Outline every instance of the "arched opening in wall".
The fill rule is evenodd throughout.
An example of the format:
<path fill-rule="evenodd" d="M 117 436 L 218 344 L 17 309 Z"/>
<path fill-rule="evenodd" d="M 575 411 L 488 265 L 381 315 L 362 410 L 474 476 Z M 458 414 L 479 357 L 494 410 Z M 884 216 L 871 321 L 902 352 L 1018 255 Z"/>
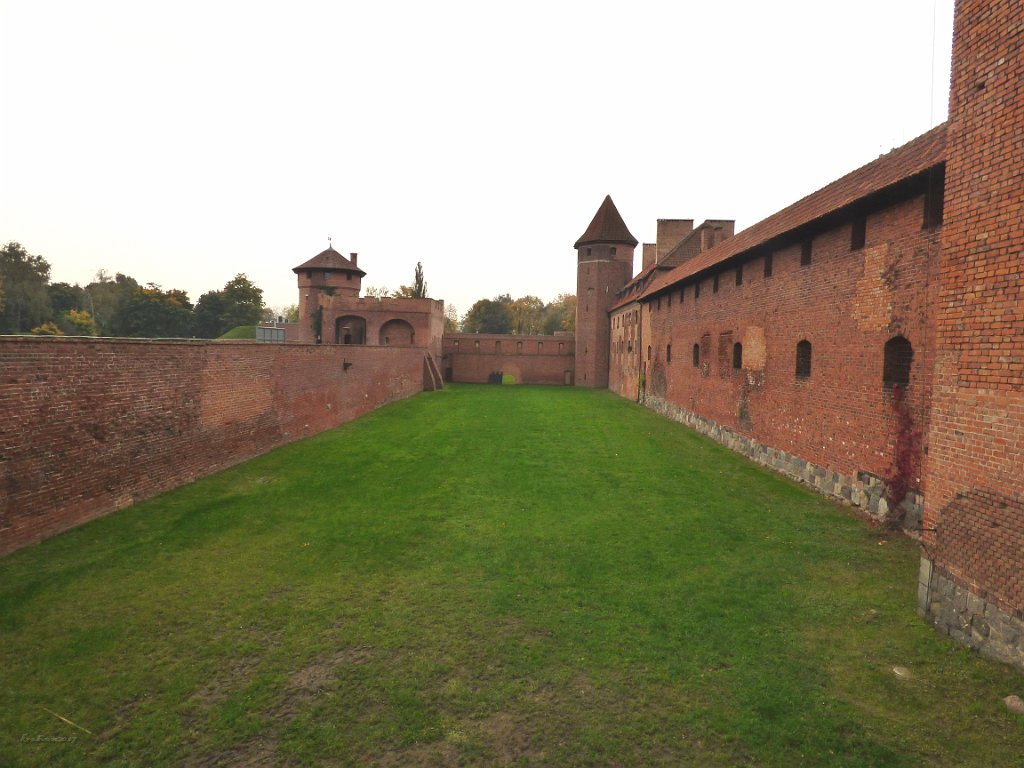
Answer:
<path fill-rule="evenodd" d="M 379 344 L 382 346 L 408 346 L 413 344 L 415 339 L 415 335 L 413 327 L 407 321 L 400 319 L 393 319 L 384 323 L 381 327 L 379 333 Z"/>
<path fill-rule="evenodd" d="M 671 361 L 672 349 L 672 345 L 668 344 L 666 347 L 666 363 L 670 363 Z"/>
<path fill-rule="evenodd" d="M 699 367 L 700 363 L 700 343 L 694 343 L 692 351 L 692 363 L 694 367 Z"/>
<path fill-rule="evenodd" d="M 913 357 L 913 349 L 911 343 L 901 334 L 888 340 L 884 347 L 883 382 L 886 388 L 891 388 L 895 385 L 906 386 L 910 383 L 910 374 Z"/>
<path fill-rule="evenodd" d="M 346 315 L 337 318 L 335 322 L 335 344 L 361 345 L 366 343 L 366 322 L 364 318 L 358 316 Z"/>
<path fill-rule="evenodd" d="M 650 344 L 647 349 L 647 360 L 650 361 L 652 357 L 652 347 Z"/>
<path fill-rule="evenodd" d="M 734 370 L 738 370 L 742 369 L 743 359 L 742 343 L 738 342 L 733 344 L 732 357 L 732 367 Z"/>
<path fill-rule="evenodd" d="M 799 341 L 796 347 L 796 369 L 795 374 L 798 379 L 805 379 L 810 377 L 811 373 L 812 351 L 812 345 L 807 339 Z"/>

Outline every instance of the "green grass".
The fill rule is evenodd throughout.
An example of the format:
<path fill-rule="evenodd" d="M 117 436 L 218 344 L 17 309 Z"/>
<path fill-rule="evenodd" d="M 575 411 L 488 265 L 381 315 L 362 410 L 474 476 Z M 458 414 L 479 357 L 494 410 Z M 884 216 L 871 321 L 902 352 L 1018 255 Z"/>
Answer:
<path fill-rule="evenodd" d="M 0 560 L 0 765 L 314 765 L 1024 766 L 1024 719 L 1007 713 L 1000 698 L 1024 691 L 1024 678 L 1009 668 L 979 658 L 930 630 L 915 616 L 916 546 L 871 528 L 845 510 L 740 459 L 726 450 L 609 393 L 563 388 L 479 386 L 421 395 Z M 912 670 L 909 680 L 892 674 L 896 664 Z"/>
<path fill-rule="evenodd" d="M 217 338 L 220 340 L 256 339 L 256 325 L 245 326 L 238 326 L 226 332 Z"/>

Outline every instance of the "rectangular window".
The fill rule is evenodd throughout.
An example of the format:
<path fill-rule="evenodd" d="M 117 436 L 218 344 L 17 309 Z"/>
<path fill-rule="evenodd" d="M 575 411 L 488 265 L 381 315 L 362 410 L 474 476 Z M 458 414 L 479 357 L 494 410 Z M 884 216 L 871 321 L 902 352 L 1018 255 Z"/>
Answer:
<path fill-rule="evenodd" d="M 924 213 L 923 228 L 935 228 L 942 225 L 944 213 L 944 189 L 945 181 L 943 168 L 929 170 L 928 184 L 924 200 Z"/>
<path fill-rule="evenodd" d="M 671 363 L 672 346 L 671 344 L 668 344 L 666 348 L 666 363 Z"/>
<path fill-rule="evenodd" d="M 851 250 L 858 250 L 864 248 L 866 243 L 866 216 L 860 215 L 852 221 L 851 234 Z"/>
<path fill-rule="evenodd" d="M 801 245 L 801 253 L 800 262 L 801 266 L 807 266 L 811 264 L 812 260 L 812 239 L 807 239 Z"/>
<path fill-rule="evenodd" d="M 766 253 L 764 260 L 764 277 L 769 279 L 772 275 L 773 271 L 773 253 Z"/>

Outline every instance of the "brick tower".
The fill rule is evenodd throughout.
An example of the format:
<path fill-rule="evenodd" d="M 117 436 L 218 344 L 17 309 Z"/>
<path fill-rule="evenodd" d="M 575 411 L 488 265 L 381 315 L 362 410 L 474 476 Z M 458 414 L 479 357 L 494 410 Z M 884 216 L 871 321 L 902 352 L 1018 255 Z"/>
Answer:
<path fill-rule="evenodd" d="M 942 630 L 990 655 L 1024 667 L 1024 415 L 1024 189 L 1024 89 L 1024 0 L 957 0 L 949 119 L 932 418 L 926 449 L 924 543 L 919 600 L 921 611 Z"/>
<path fill-rule="evenodd" d="M 617 292 L 631 279 L 634 251 L 638 241 L 629 231 L 610 196 L 606 196 L 586 231 L 574 245 L 578 253 L 576 329 L 575 385 L 602 389 L 608 387 L 609 367 L 610 331 L 608 312 L 615 300 Z"/>

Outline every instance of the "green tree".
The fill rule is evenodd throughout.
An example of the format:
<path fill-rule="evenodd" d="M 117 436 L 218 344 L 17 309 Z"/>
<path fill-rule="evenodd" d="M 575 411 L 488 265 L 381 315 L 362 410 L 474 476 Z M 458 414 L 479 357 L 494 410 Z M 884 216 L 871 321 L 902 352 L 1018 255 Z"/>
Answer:
<path fill-rule="evenodd" d="M 99 270 L 92 282 L 83 289 L 83 308 L 89 311 L 97 326 L 100 335 L 106 336 L 127 335 L 122 320 L 122 312 L 136 290 L 140 288 L 139 283 L 132 277 L 119 273 L 112 279 L 105 270 Z"/>
<path fill-rule="evenodd" d="M 245 275 L 240 273 L 226 283 L 223 289 L 204 293 L 198 300 L 195 311 L 195 334 L 201 338 L 216 338 L 238 326 L 257 325 L 263 317 L 264 309 L 262 290 L 254 285 Z"/>
<path fill-rule="evenodd" d="M 50 283 L 47 289 L 53 314 L 58 317 L 73 309 L 80 310 L 84 308 L 84 290 L 78 285 L 71 285 L 65 282 Z"/>
<path fill-rule="evenodd" d="M 87 310 L 81 310 L 71 309 L 59 316 L 58 320 L 58 324 L 63 332 L 67 335 L 78 336 L 97 336 L 99 332 L 94 320 Z"/>
<path fill-rule="evenodd" d="M 164 291 L 156 284 L 150 283 L 145 287 L 136 289 L 121 311 L 120 318 L 120 332 L 125 336 L 155 338 L 174 338 L 187 337 L 192 334 L 193 317 L 192 306 L 186 292 L 175 289 Z"/>
<path fill-rule="evenodd" d="M 514 300 L 509 306 L 512 323 L 512 331 L 517 334 L 536 334 L 542 332 L 542 317 L 545 304 L 538 297 L 529 295 Z"/>
<path fill-rule="evenodd" d="M 510 299 L 507 304 L 500 301 L 501 297 L 495 300 L 483 299 L 477 301 L 471 308 L 463 319 L 462 328 L 465 333 L 510 333 L 512 328 L 512 319 L 508 304 L 512 304 Z"/>
<path fill-rule="evenodd" d="M 29 254 L 20 243 L 9 241 L 0 252 L 0 281 L 3 285 L 5 298 L 3 310 L 0 316 L 0 333 L 24 333 L 51 317 L 50 297 L 47 290 L 50 274 L 50 265 L 42 257 Z"/>
<path fill-rule="evenodd" d="M 575 330 L 576 302 L 576 296 L 571 294 L 560 294 L 555 300 L 545 306 L 543 313 L 542 332 L 546 334 L 552 334 L 558 331 L 567 331 L 571 332 Z"/>
<path fill-rule="evenodd" d="M 201 295 L 196 304 L 194 312 L 194 322 L 193 331 L 197 337 L 210 339 L 217 338 L 235 326 L 226 327 L 224 321 L 225 308 L 226 302 L 222 291 L 211 291 Z"/>
<path fill-rule="evenodd" d="M 264 306 L 262 289 L 258 288 L 245 274 L 239 273 L 231 280 L 226 283 L 223 290 L 224 297 L 226 304 L 224 312 L 224 321 L 228 326 L 225 331 L 241 325 L 257 325 L 262 318 Z"/>
<path fill-rule="evenodd" d="M 293 323 L 297 323 L 299 319 L 299 308 L 296 303 L 285 308 L 283 315 L 285 322 Z"/>

